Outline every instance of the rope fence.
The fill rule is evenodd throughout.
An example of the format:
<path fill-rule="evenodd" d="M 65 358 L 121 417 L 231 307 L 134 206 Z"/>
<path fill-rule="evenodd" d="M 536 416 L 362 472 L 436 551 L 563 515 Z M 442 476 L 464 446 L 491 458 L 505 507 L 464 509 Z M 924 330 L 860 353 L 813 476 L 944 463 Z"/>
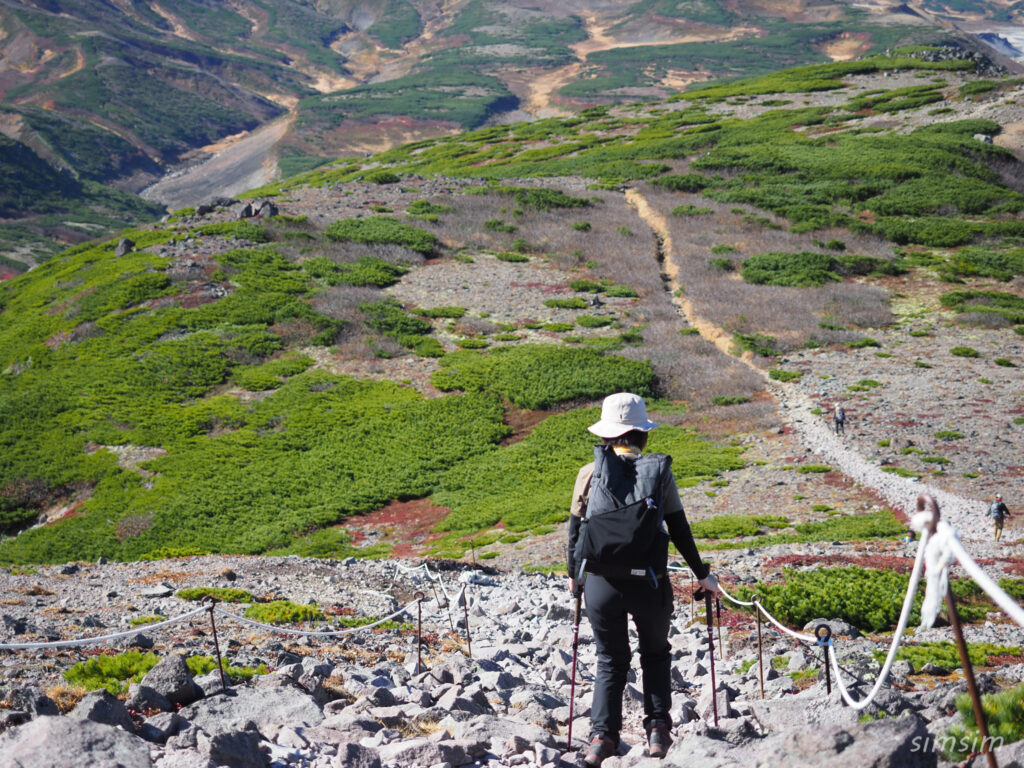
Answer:
<path fill-rule="evenodd" d="M 925 576 L 925 595 L 921 608 L 921 628 L 933 626 L 944 599 L 954 633 L 982 737 L 982 743 L 990 768 L 997 768 L 988 746 L 987 731 L 948 576 L 949 567 L 957 561 L 983 591 L 1017 624 L 1024 628 L 1024 609 L 990 577 L 964 548 L 952 526 L 940 517 L 938 505 L 933 497 L 923 495 L 918 498 L 918 511 L 911 520 L 911 527 L 921 535 L 901 611 L 887 656 L 870 692 L 860 701 L 855 700 L 843 680 L 843 674 L 828 624 L 820 624 L 813 636 L 790 629 L 769 612 L 755 593 L 749 601 L 737 599 L 719 585 L 721 597 L 737 606 L 755 609 L 758 631 L 758 657 L 762 674 L 761 693 L 764 698 L 761 616 L 780 632 L 801 642 L 823 648 L 823 663 L 828 691 L 831 692 L 831 675 L 833 671 L 842 700 L 854 710 L 864 709 L 874 700 L 887 680 L 905 634 L 921 579 Z M 189 620 L 208 612 L 213 630 L 219 668 L 224 672 L 216 636 L 215 613 L 243 624 L 286 635 L 312 637 L 342 637 L 375 628 L 417 608 L 417 670 L 423 643 L 422 626 L 422 605 L 426 595 L 420 590 L 415 600 L 370 624 L 338 630 L 299 630 L 257 621 L 222 608 L 210 597 L 208 604 L 175 617 L 122 632 L 80 639 L 22 643 L 0 643 L 0 650 L 29 650 L 79 647 L 117 641 Z M 465 583 L 453 600 L 441 576 L 432 572 L 427 563 L 412 567 L 395 562 L 392 588 L 400 575 L 422 574 L 431 584 L 439 610 L 446 610 L 453 633 L 455 628 L 451 605 L 462 605 L 464 613 L 467 654 L 472 657 L 468 610 L 467 587 Z M 707 600 L 709 631 L 712 623 L 710 596 Z M 437 597 L 438 586 L 445 599 L 444 606 Z M 682 572 L 683 568 L 670 565 L 669 572 Z M 721 621 L 719 615 L 719 646 L 721 650 Z"/>
<path fill-rule="evenodd" d="M 203 606 L 174 617 L 121 632 L 77 639 L 19 643 L 0 643 L 0 651 L 36 650 L 81 647 L 102 644 L 129 638 L 193 619 L 203 614 L 209 615 L 217 661 L 223 688 L 227 685 L 217 634 L 215 614 L 231 619 L 241 624 L 257 627 L 278 634 L 305 637 L 336 638 L 371 630 L 410 612 L 413 607 L 417 608 L 416 624 L 417 644 L 417 673 L 422 669 L 422 650 L 424 643 L 422 625 L 422 605 L 426 595 L 422 591 L 418 591 L 414 600 L 386 616 L 364 625 L 337 630 L 300 630 L 257 621 L 230 611 L 217 605 L 217 599 L 210 597 L 204 598 Z M 422 571 L 431 583 L 439 586 L 445 597 L 445 605 L 438 608 L 446 611 L 454 633 L 454 623 L 451 616 L 451 604 L 462 605 L 465 612 L 465 632 L 467 655 L 472 656 L 468 612 L 467 588 L 465 584 L 452 601 L 440 575 L 432 573 L 426 563 L 411 568 L 396 563 L 395 580 L 400 572 L 411 573 Z"/>
<path fill-rule="evenodd" d="M 998 768 L 990 746 L 986 723 L 955 601 L 949 582 L 949 567 L 957 561 L 983 591 L 1019 626 L 1024 627 L 1024 609 L 990 577 L 964 548 L 954 528 L 941 518 L 938 505 L 933 496 L 921 495 L 917 501 L 917 512 L 911 520 L 910 527 L 921 534 L 914 563 L 898 621 L 887 656 L 871 690 L 862 700 L 855 700 L 842 678 L 844 670 L 840 667 L 831 631 L 827 624 L 818 625 L 814 636 L 791 630 L 765 609 L 756 593 L 749 602 L 735 598 L 719 585 L 721 597 L 735 605 L 756 610 L 758 634 L 758 660 L 762 671 L 761 694 L 764 699 L 763 656 L 761 641 L 761 615 L 781 632 L 799 641 L 823 648 L 823 664 L 828 692 L 831 693 L 831 671 L 834 675 L 842 700 L 854 710 L 864 709 L 874 700 L 887 680 L 905 634 L 921 579 L 925 575 L 925 595 L 921 608 L 921 628 L 932 627 L 944 601 L 960 657 L 982 742 L 982 753 L 986 756 L 988 768 Z M 678 572 L 687 570 L 677 566 L 670 566 L 669 571 Z M 710 602 L 706 612 L 711 613 Z"/>

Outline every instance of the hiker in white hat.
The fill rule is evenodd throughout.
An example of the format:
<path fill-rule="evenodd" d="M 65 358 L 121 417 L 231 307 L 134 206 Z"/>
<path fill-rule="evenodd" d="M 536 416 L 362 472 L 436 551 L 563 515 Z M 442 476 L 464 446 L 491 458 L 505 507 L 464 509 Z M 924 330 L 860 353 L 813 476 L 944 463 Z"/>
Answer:
<path fill-rule="evenodd" d="M 604 398 L 600 420 L 587 429 L 603 441 L 594 448 L 595 460 L 579 471 L 572 497 L 568 550 L 568 569 L 574 594 L 582 586 L 586 599 L 586 614 L 592 626 L 598 660 L 591 714 L 591 742 L 584 763 L 592 768 L 618 752 L 622 717 L 622 701 L 631 655 L 627 624 L 631 616 L 637 632 L 643 680 L 644 723 L 651 757 L 664 757 L 671 742 L 671 648 L 667 638 L 673 609 L 672 589 L 667 572 L 669 539 L 673 542 L 705 589 L 717 595 L 719 582 L 701 559 L 689 527 L 671 468 L 671 458 L 663 454 L 642 454 L 650 431 L 658 426 L 648 418 L 645 401 L 634 393 L 617 393 Z"/>

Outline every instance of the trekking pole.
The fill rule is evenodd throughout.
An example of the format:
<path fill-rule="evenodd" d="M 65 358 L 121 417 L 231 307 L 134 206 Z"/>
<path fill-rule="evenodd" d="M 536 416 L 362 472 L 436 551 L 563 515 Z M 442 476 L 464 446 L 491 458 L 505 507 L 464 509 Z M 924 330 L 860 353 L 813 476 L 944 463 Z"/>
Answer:
<path fill-rule="evenodd" d="M 721 619 L 721 601 L 717 596 L 715 599 L 717 628 L 718 636 L 718 644 L 719 656 L 724 662 L 724 645 L 722 641 L 721 626 L 722 626 Z"/>
<path fill-rule="evenodd" d="M 574 586 L 575 596 L 574 625 L 574 632 L 572 646 L 572 662 L 571 685 L 569 708 L 567 743 L 567 750 L 571 752 L 574 704 L 575 694 L 575 681 L 579 639 L 579 630 L 581 618 L 582 587 Z"/>
<path fill-rule="evenodd" d="M 715 652 L 713 623 L 714 623 L 712 608 L 712 596 L 710 591 L 701 588 L 694 594 L 694 598 L 698 600 L 703 599 L 705 603 L 708 633 L 710 666 L 712 687 L 712 697 L 714 720 L 714 724 L 717 729 L 718 725 L 717 689 L 714 658 Z"/>
<path fill-rule="evenodd" d="M 756 592 L 751 598 L 751 602 L 754 604 L 757 621 L 758 657 L 759 675 L 761 699 L 765 699 L 764 680 L 763 647 L 762 638 L 762 620 L 760 611 L 758 605 L 760 598 Z"/>

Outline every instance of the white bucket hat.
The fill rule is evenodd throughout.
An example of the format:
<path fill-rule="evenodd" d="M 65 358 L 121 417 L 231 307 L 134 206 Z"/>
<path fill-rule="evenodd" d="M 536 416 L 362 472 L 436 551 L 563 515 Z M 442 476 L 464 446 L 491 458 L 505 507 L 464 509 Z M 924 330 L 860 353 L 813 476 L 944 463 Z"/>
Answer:
<path fill-rule="evenodd" d="M 630 393 L 617 393 L 608 396 L 603 401 L 601 417 L 600 421 L 587 428 L 592 433 L 603 438 L 616 438 L 634 430 L 646 432 L 651 430 L 659 425 L 648 420 L 646 408 L 644 401 L 640 396 Z"/>

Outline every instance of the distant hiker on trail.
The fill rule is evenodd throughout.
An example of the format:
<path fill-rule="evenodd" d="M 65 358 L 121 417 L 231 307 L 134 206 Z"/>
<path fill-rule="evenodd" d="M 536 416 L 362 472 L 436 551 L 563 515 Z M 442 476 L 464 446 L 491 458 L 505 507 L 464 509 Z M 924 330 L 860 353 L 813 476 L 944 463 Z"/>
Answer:
<path fill-rule="evenodd" d="M 584 763 L 592 768 L 618 752 L 622 715 L 622 700 L 631 658 L 627 621 L 631 615 L 637 632 L 643 680 L 644 723 L 651 757 L 665 757 L 671 742 L 671 651 L 668 635 L 673 608 L 672 587 L 667 573 L 669 539 L 673 542 L 705 589 L 718 595 L 718 583 L 707 564 L 702 562 L 680 501 L 669 455 L 643 454 L 649 431 L 658 425 L 648 420 L 645 403 L 637 394 L 616 393 L 604 399 L 600 420 L 587 429 L 604 441 L 594 447 L 595 462 L 580 469 L 573 490 L 568 546 L 569 585 L 576 596 L 582 588 L 597 650 L 597 669 L 591 713 L 591 742 Z"/>
<path fill-rule="evenodd" d="M 846 414 L 844 409 L 842 406 L 838 406 L 835 410 L 833 416 L 834 428 L 837 435 L 845 435 L 845 428 Z"/>
<path fill-rule="evenodd" d="M 987 516 L 992 518 L 994 523 L 994 537 L 996 541 L 1000 540 L 1004 522 L 1004 518 L 1010 516 L 1009 510 L 1003 501 L 1001 495 L 997 494 L 990 506 L 988 511 Z"/>

